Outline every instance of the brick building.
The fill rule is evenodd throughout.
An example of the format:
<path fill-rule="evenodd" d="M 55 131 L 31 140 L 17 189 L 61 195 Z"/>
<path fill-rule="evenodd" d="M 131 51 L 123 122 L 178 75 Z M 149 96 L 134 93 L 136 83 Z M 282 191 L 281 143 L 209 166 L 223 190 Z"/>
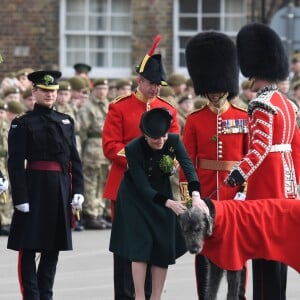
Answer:
<path fill-rule="evenodd" d="M 162 39 L 158 49 L 164 57 L 168 73 L 173 72 L 179 72 L 186 73 L 184 57 L 184 48 L 187 41 L 194 34 L 202 30 L 214 29 L 223 31 L 234 38 L 240 27 L 250 21 L 263 21 L 268 23 L 274 12 L 291 1 L 273 0 L 146 0 L 45 0 L 41 1 L 29 0 L 1 0 L 0 21 L 0 50 L 5 62 L 0 66 L 0 79 L 11 72 L 27 67 L 37 69 L 55 66 L 61 70 L 65 78 L 74 75 L 73 64 L 77 62 L 86 62 L 93 67 L 91 77 L 103 77 L 114 78 L 130 76 L 134 71 L 134 67 L 144 55 L 156 34 L 162 34 Z M 299 0 L 295 0 L 294 4 L 299 6 Z"/>

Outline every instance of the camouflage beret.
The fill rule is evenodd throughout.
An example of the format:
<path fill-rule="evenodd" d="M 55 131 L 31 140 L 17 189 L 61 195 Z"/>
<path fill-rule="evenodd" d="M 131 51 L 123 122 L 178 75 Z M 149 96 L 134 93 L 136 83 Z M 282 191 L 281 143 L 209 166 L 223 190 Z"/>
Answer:
<path fill-rule="evenodd" d="M 128 79 L 121 79 L 117 81 L 116 84 L 116 88 L 119 89 L 123 87 L 128 85 L 131 86 L 132 86 L 132 81 Z"/>
<path fill-rule="evenodd" d="M 300 62 L 300 52 L 297 52 L 293 54 L 292 57 L 292 63 L 295 63 Z"/>
<path fill-rule="evenodd" d="M 294 82 L 292 87 L 294 91 L 295 90 L 298 89 L 300 86 L 300 80 L 298 80 Z"/>
<path fill-rule="evenodd" d="M 20 92 L 19 88 L 15 87 L 10 87 L 6 89 L 5 89 L 3 93 L 4 98 L 5 97 L 11 94 L 13 94 L 20 93 Z"/>
<path fill-rule="evenodd" d="M 194 86 L 193 82 L 191 78 L 188 78 L 186 82 L 187 87 L 193 87 Z"/>
<path fill-rule="evenodd" d="M 58 82 L 59 85 L 59 89 L 57 90 L 62 90 L 66 91 L 71 90 L 71 85 L 69 81 L 66 80 Z"/>
<path fill-rule="evenodd" d="M 9 101 L 7 104 L 7 111 L 15 114 L 20 114 L 24 112 L 24 107 L 20 102 L 14 101 Z"/>
<path fill-rule="evenodd" d="M 109 83 L 109 88 L 116 88 L 116 80 L 110 80 Z"/>
<path fill-rule="evenodd" d="M 22 69 L 17 71 L 15 75 L 17 78 L 18 78 L 23 75 L 27 75 L 26 76 L 31 73 L 35 71 L 31 68 L 24 68 Z"/>
<path fill-rule="evenodd" d="M 167 81 L 170 86 L 177 86 L 183 84 L 185 84 L 187 80 L 186 79 L 184 75 L 180 74 L 174 74 L 176 73 L 169 75 L 168 81 Z"/>
<path fill-rule="evenodd" d="M 193 99 L 193 95 L 188 93 L 187 93 L 183 95 L 178 99 L 178 104 L 180 104 L 187 100 L 191 100 Z"/>
<path fill-rule="evenodd" d="M 78 90 L 76 91 L 81 90 L 87 88 L 85 80 L 84 81 L 83 77 L 79 76 L 75 76 L 71 78 L 70 77 L 69 81 L 71 85 L 71 88 L 74 90 Z"/>
<path fill-rule="evenodd" d="M 249 89 L 251 85 L 251 81 L 249 80 L 245 80 L 241 83 L 241 87 L 243 90 L 248 89 Z"/>
<path fill-rule="evenodd" d="M 31 96 L 32 96 L 32 92 L 31 88 L 27 88 L 22 94 L 23 99 L 25 99 Z"/>
<path fill-rule="evenodd" d="M 98 85 L 108 85 L 108 80 L 104 78 L 98 78 L 94 80 L 93 85 L 94 87 Z"/>
<path fill-rule="evenodd" d="M 0 99 L 0 110 L 7 110 L 7 104 L 4 100 Z"/>
<path fill-rule="evenodd" d="M 131 76 L 130 76 L 129 80 L 130 80 L 132 84 L 131 88 L 133 89 L 131 90 L 136 90 L 138 86 L 137 80 L 138 76 L 134 75 L 133 75 Z"/>
<path fill-rule="evenodd" d="M 168 86 L 161 86 L 159 94 L 162 97 L 175 96 L 175 94 L 172 88 Z"/>

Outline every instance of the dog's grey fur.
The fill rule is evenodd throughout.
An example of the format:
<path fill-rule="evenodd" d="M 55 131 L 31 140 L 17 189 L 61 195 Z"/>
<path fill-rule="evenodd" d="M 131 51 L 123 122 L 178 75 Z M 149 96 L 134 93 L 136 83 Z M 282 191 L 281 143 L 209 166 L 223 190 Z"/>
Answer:
<path fill-rule="evenodd" d="M 193 207 L 188 209 L 183 213 L 179 217 L 179 222 L 186 245 L 187 249 L 191 254 L 195 254 L 201 252 L 204 244 L 204 240 L 205 236 L 213 234 L 213 218 L 209 216 L 203 212 L 198 208 Z M 207 259 L 208 263 L 208 279 L 207 277 L 208 287 L 203 287 L 205 290 L 205 300 L 213 300 L 217 299 L 217 295 L 219 287 L 224 271 Z M 239 290 L 241 278 L 241 271 L 226 271 L 228 285 L 227 300 L 235 300 L 239 299 Z"/>

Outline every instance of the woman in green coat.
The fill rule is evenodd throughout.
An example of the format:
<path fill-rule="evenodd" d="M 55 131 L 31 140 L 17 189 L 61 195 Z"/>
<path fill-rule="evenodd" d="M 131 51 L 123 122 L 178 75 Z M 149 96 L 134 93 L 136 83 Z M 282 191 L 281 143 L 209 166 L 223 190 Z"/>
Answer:
<path fill-rule="evenodd" d="M 160 299 L 166 277 L 168 265 L 174 264 L 176 259 L 185 253 L 186 249 L 177 218 L 186 208 L 182 202 L 173 199 L 170 181 L 170 176 L 174 173 L 176 166 L 175 161 L 179 163 L 188 181 L 188 189 L 193 201 L 193 205 L 203 206 L 200 196 L 200 185 L 193 165 L 180 139 L 180 135 L 168 133 L 172 118 L 169 112 L 163 108 L 156 108 L 142 114 L 140 125 L 143 136 L 132 141 L 126 146 L 125 151 L 128 164 L 128 169 L 125 173 L 119 189 L 116 204 L 115 216 L 111 232 L 110 251 L 122 257 L 132 261 L 132 272 L 136 296 L 137 300 L 145 300 L 144 287 L 147 265 L 151 265 L 152 281 L 152 294 L 151 299 Z"/>

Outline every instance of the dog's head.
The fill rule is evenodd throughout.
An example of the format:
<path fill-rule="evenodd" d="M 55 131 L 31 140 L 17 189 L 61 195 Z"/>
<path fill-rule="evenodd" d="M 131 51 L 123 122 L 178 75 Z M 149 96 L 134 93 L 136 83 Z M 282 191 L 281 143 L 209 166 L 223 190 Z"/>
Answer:
<path fill-rule="evenodd" d="M 179 215 L 179 222 L 182 232 L 186 245 L 187 249 L 190 253 L 195 254 L 201 252 L 204 244 L 204 239 L 206 235 L 211 235 L 213 228 L 213 219 L 208 215 L 198 208 L 196 207 L 191 207 L 183 212 L 183 213 Z"/>

